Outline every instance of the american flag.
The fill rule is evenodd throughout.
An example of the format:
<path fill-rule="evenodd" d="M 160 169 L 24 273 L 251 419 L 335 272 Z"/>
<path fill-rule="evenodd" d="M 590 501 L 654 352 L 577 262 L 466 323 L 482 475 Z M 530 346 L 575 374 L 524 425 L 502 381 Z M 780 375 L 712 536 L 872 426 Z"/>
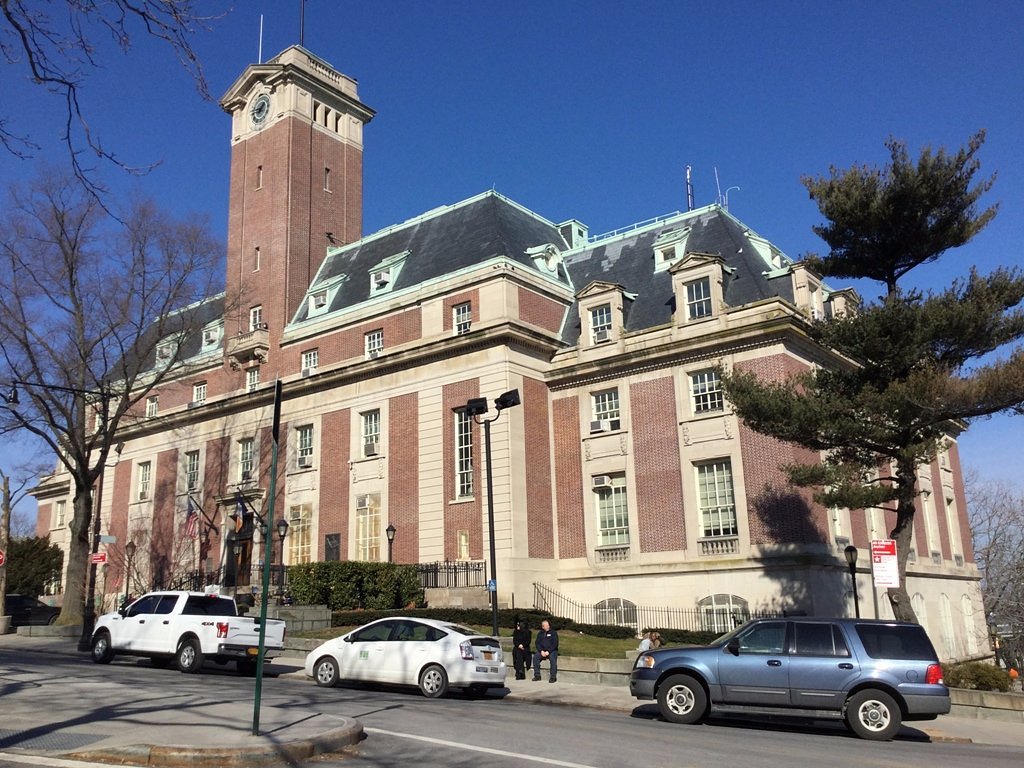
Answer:
<path fill-rule="evenodd" d="M 191 539 L 196 539 L 198 535 L 199 517 L 196 507 L 191 497 L 188 497 L 187 510 L 185 524 L 185 536 Z"/>

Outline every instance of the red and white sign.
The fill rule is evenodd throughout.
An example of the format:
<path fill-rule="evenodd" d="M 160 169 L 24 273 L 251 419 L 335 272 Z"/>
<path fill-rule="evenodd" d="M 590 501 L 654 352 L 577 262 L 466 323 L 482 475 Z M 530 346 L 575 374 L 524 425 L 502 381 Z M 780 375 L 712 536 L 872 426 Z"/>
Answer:
<path fill-rule="evenodd" d="M 883 540 L 872 540 L 870 544 L 873 578 L 875 587 L 900 587 L 897 556 L 896 542 L 890 538 Z"/>
<path fill-rule="evenodd" d="M 0 552 L 0 566 L 2 566 L 5 564 L 6 558 L 5 554 L 1 549 Z"/>
<path fill-rule="evenodd" d="M 90 564 L 103 564 L 107 563 L 107 552 L 95 552 L 90 557 Z"/>

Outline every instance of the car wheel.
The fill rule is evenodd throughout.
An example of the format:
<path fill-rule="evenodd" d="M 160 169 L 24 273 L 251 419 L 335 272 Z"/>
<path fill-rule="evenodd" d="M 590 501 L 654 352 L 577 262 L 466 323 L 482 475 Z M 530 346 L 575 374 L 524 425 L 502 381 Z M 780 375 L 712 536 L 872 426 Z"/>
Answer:
<path fill-rule="evenodd" d="M 318 686 L 325 687 L 334 687 L 338 684 L 339 678 L 339 670 L 337 662 L 332 656 L 325 656 L 318 660 L 313 667 L 313 676 Z"/>
<path fill-rule="evenodd" d="M 665 680 L 659 687 L 657 697 L 660 713 L 667 720 L 674 723 L 689 724 L 698 723 L 704 718 L 707 708 L 707 696 L 701 684 L 695 679 L 688 675 L 674 675 Z"/>
<path fill-rule="evenodd" d="M 114 656 L 109 633 L 104 630 L 94 634 L 91 646 L 91 655 L 94 662 L 104 664 L 110 663 Z"/>
<path fill-rule="evenodd" d="M 171 665 L 172 661 L 173 660 L 165 656 L 157 656 L 149 658 L 152 666 L 158 669 L 168 669 Z"/>
<path fill-rule="evenodd" d="M 184 673 L 193 673 L 198 672 L 202 665 L 203 661 L 203 655 L 199 643 L 196 639 L 185 639 L 179 645 L 176 654 L 176 662 L 178 670 Z"/>
<path fill-rule="evenodd" d="M 419 678 L 419 687 L 424 696 L 431 698 L 438 698 L 444 696 L 448 688 L 448 678 L 444 668 L 436 664 L 430 664 L 421 671 Z"/>
<path fill-rule="evenodd" d="M 890 740 L 898 731 L 902 722 L 902 714 L 899 707 L 891 696 L 883 691 L 872 689 L 865 689 L 854 694 L 847 701 L 845 716 L 848 727 L 860 738 L 872 740 Z"/>

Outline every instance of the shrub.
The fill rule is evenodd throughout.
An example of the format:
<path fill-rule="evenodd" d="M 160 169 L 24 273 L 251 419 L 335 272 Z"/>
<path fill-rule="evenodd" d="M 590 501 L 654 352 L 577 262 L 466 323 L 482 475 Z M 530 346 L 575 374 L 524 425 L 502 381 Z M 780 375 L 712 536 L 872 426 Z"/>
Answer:
<path fill-rule="evenodd" d="M 340 562 L 315 562 L 292 566 L 289 571 L 290 590 L 296 604 L 326 604 L 333 611 L 363 609 L 385 610 L 423 604 L 423 593 L 415 566 L 385 563 L 344 561 Z"/>
<path fill-rule="evenodd" d="M 946 685 L 957 688 L 1007 692 L 1011 689 L 1011 679 L 1007 672 L 991 664 L 980 662 L 967 662 L 961 664 L 951 665 L 943 664 L 943 674 Z"/>
<path fill-rule="evenodd" d="M 653 628 L 653 630 L 659 632 L 664 645 L 707 645 L 722 634 L 710 631 L 697 631 L 674 629 L 661 629 Z M 646 629 L 645 632 L 650 632 L 652 629 Z"/>

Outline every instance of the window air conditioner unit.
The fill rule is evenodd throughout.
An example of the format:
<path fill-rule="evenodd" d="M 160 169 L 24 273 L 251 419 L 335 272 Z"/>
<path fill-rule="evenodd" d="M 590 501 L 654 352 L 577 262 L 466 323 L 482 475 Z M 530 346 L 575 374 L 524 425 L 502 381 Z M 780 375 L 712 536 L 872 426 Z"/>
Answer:
<path fill-rule="evenodd" d="M 312 309 L 321 309 L 327 305 L 327 293 L 318 293 L 312 295 Z"/>
<path fill-rule="evenodd" d="M 357 509 L 369 509 L 369 495 L 366 494 L 356 495 L 356 505 Z"/>
<path fill-rule="evenodd" d="M 308 368 L 303 368 L 301 372 L 302 379 L 303 378 L 308 378 L 312 373 L 314 369 Z"/>
<path fill-rule="evenodd" d="M 298 466 L 301 468 L 312 468 L 312 458 L 308 456 L 303 456 L 298 458 Z"/>
<path fill-rule="evenodd" d="M 187 404 L 187 408 L 191 409 L 194 408 L 199 407 L 204 404 L 202 403 L 205 401 L 191 401 Z"/>
<path fill-rule="evenodd" d="M 206 345 L 211 345 L 216 343 L 217 337 L 216 332 L 212 331 L 205 331 L 203 338 L 203 343 Z"/>
<path fill-rule="evenodd" d="M 383 270 L 372 274 L 372 281 L 375 288 L 382 288 L 387 286 L 390 281 L 390 272 L 386 270 Z"/>
<path fill-rule="evenodd" d="M 364 456 L 376 456 L 378 453 L 378 444 L 374 442 L 369 442 L 364 444 Z"/>
<path fill-rule="evenodd" d="M 593 433 L 609 431 L 610 425 L 607 420 L 594 420 L 590 422 L 590 432 Z"/>
<path fill-rule="evenodd" d="M 370 351 L 367 355 L 368 360 L 369 359 L 374 359 L 378 358 L 380 353 L 378 350 L 373 350 L 375 351 Z"/>
<path fill-rule="evenodd" d="M 602 343 L 610 341 L 610 331 L 606 329 L 602 329 L 594 332 L 594 343 Z"/>
<path fill-rule="evenodd" d="M 612 480 L 610 476 L 606 475 L 592 476 L 592 489 L 600 489 L 610 487 Z"/>

